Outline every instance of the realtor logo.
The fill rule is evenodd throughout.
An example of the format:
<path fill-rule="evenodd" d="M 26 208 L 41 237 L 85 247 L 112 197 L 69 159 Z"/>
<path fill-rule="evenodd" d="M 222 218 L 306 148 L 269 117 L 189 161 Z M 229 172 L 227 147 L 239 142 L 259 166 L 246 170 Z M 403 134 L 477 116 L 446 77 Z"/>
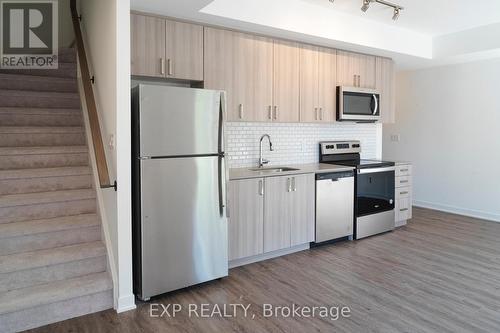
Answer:
<path fill-rule="evenodd" d="M 22 69 L 33 68 L 58 68 L 57 56 L 58 50 L 58 4 L 57 0 L 30 0 L 26 1 L 18 0 L 0 0 L 0 30 L 1 41 L 0 46 L 1 59 L 0 68 Z"/>

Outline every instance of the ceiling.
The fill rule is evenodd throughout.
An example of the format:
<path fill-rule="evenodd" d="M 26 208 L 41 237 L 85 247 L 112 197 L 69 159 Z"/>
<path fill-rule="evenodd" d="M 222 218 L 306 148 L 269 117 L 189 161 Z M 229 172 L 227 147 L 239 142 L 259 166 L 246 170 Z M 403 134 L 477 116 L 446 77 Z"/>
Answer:
<path fill-rule="evenodd" d="M 399 69 L 414 69 L 500 57 L 500 0 L 390 0 L 405 7 L 398 21 L 392 21 L 392 9 L 374 2 L 365 14 L 360 9 L 362 0 L 334 0 L 333 4 L 328 0 L 157 0 L 131 0 L 131 9 L 213 25 L 222 26 L 282 38 L 292 39 L 304 42 L 391 57 L 395 60 Z"/>
<path fill-rule="evenodd" d="M 400 17 L 395 23 L 391 19 L 393 10 L 389 7 L 378 4 L 371 4 L 369 10 L 364 14 L 360 9 L 362 0 L 334 0 L 333 4 L 326 0 L 302 0 L 305 2 L 342 12 L 356 16 L 361 16 L 368 19 L 410 30 L 432 36 L 447 34 L 469 29 L 476 27 L 500 22 L 500 0 L 387 0 L 405 8 L 402 12 Z"/>

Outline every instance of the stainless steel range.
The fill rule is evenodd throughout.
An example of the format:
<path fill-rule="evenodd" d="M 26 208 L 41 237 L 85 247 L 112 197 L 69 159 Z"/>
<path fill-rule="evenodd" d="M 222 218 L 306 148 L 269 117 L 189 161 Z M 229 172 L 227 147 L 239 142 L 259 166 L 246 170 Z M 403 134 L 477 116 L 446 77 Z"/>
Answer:
<path fill-rule="evenodd" d="M 389 231 L 394 229 L 395 222 L 394 212 L 395 200 L 395 163 L 377 160 L 373 160 L 361 159 L 361 145 L 360 141 L 329 141 L 331 142 L 320 142 L 320 163 L 325 163 L 352 166 L 356 168 L 355 177 L 355 205 L 354 238 L 359 239 L 384 232 Z"/>

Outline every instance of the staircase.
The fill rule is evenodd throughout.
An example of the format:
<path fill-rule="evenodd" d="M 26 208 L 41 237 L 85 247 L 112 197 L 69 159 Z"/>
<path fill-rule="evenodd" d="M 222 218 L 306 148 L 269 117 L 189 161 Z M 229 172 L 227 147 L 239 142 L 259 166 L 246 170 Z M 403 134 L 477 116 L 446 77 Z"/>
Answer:
<path fill-rule="evenodd" d="M 96 192 L 93 186 L 93 180 L 76 79 L 76 55 L 74 49 L 65 49 L 60 51 L 58 70 L 0 70 L 0 332 L 13 332 L 33 328 L 74 317 L 107 309 L 113 306 L 112 282 L 107 271 L 107 252 L 102 240 L 100 220 L 96 213 Z"/>

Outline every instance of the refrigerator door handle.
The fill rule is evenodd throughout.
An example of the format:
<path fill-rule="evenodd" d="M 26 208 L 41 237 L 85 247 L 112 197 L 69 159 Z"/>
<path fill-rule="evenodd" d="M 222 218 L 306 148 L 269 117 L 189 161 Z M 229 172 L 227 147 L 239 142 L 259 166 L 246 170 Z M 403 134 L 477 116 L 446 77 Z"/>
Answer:
<path fill-rule="evenodd" d="M 218 194 L 219 212 L 221 217 L 224 217 L 224 208 L 226 211 L 226 217 L 229 217 L 229 212 L 227 204 L 227 187 L 226 189 L 227 181 L 227 175 L 225 163 L 224 158 L 226 157 L 221 153 L 218 158 Z"/>
<path fill-rule="evenodd" d="M 218 151 L 219 153 L 223 153 L 225 148 L 224 141 L 224 130 L 225 112 L 226 104 L 225 93 L 221 91 L 220 96 L 219 118 L 218 133 Z"/>

